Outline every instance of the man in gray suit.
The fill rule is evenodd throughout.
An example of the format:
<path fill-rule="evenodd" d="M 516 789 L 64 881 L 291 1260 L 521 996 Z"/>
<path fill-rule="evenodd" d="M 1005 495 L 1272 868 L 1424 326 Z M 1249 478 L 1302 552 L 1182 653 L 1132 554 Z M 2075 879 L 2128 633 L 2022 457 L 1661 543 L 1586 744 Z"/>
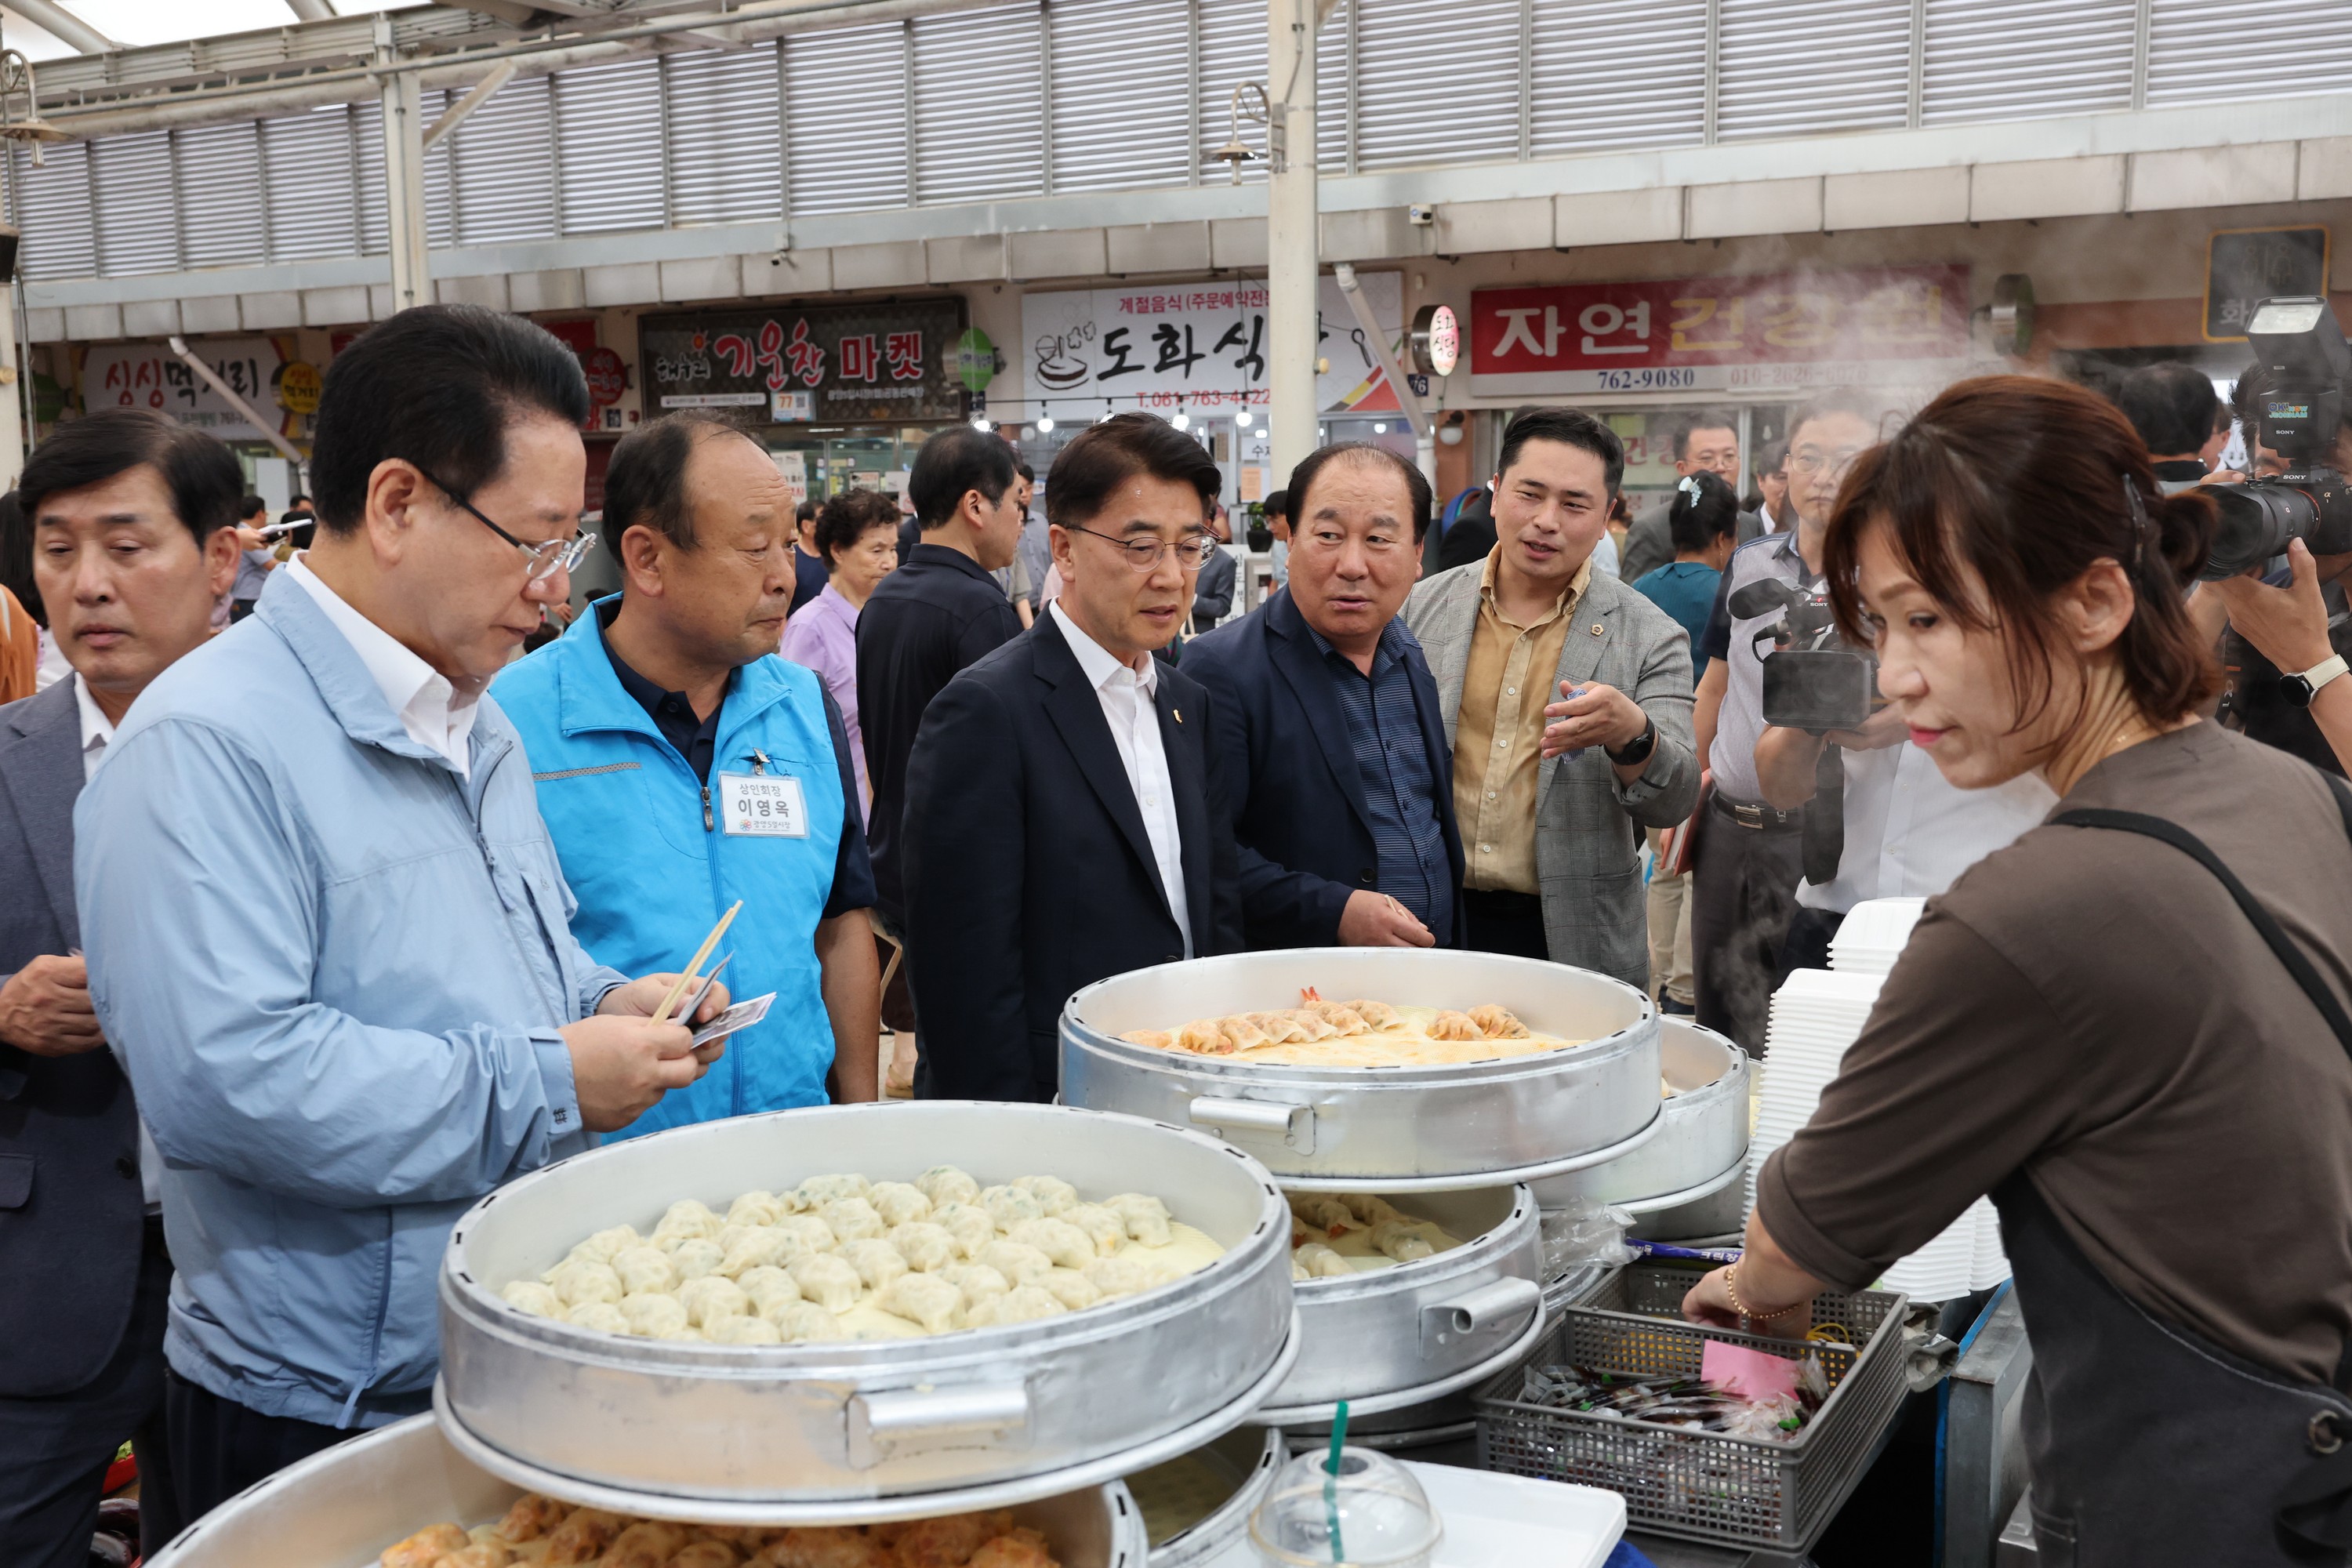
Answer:
<path fill-rule="evenodd" d="M 1643 827 L 1668 827 L 1689 816 L 1697 796 L 1688 637 L 1675 621 L 1591 560 L 1623 476 L 1623 447 L 1605 424 L 1578 410 L 1534 409 L 1516 416 L 1506 432 L 1492 490 L 1497 544 L 1486 560 L 1442 573 L 1417 586 L 1402 614 L 1431 665 L 1454 761 L 1454 804 L 1467 860 L 1461 907 L 1469 947 L 1575 963 L 1647 989 L 1648 953 L 1638 855 Z"/>
<path fill-rule="evenodd" d="M 235 518 L 245 483 L 234 457 L 214 437 L 143 410 L 120 409 L 61 425 L 27 464 L 19 489 L 35 544 L 34 573 L 72 677 L 0 710 L 0 1561 L 13 1568 L 84 1568 L 107 1468 L 123 1439 L 133 1439 L 141 1469 L 142 1551 L 151 1558 L 177 1529 L 162 1446 L 166 1300 L 172 1272 L 157 1205 L 158 1156 L 142 1137 L 129 1084 L 104 1040 L 81 959 L 73 875 L 75 802 L 131 702 L 162 670 L 208 639 L 213 605 L 230 590 L 241 558 Z"/>
<path fill-rule="evenodd" d="M 1671 427 L 1672 453 L 1675 475 L 1683 477 L 1703 470 L 1715 472 L 1737 491 L 1742 483 L 1736 416 L 1726 410 L 1703 408 L 1677 417 Z M 1672 493 L 1634 518 L 1628 528 L 1621 558 L 1620 578 L 1628 584 L 1675 558 L 1670 526 Z M 1741 544 L 1767 531 L 1762 519 L 1755 512 L 1738 512 L 1736 541 Z"/>

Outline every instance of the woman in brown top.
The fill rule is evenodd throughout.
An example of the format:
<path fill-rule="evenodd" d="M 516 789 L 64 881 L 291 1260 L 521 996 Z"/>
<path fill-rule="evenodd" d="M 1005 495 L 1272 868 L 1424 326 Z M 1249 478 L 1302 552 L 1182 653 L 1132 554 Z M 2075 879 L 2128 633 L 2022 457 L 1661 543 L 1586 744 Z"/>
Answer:
<path fill-rule="evenodd" d="M 2201 564 L 2210 502 L 2195 493 L 2162 497 L 2130 426 L 2095 395 L 2058 383 L 2001 376 L 1958 384 L 1853 468 L 1827 534 L 1826 577 L 1845 635 L 1878 648 L 1881 689 L 1951 783 L 1986 788 L 2034 770 L 2063 797 L 2048 822 L 1973 868 L 1927 910 L 1811 1123 L 1762 1168 L 1742 1261 L 1705 1277 L 1684 1304 L 1693 1321 L 1801 1334 L 1817 1291 L 1864 1287 L 1990 1192 L 1997 1204 L 2036 1363 L 2024 1415 L 2037 1533 L 2045 1560 L 2088 1568 L 2344 1562 L 2352 1530 L 2352 813 L 2315 769 L 2197 718 L 2218 677 L 2184 613 L 2182 583 Z"/>

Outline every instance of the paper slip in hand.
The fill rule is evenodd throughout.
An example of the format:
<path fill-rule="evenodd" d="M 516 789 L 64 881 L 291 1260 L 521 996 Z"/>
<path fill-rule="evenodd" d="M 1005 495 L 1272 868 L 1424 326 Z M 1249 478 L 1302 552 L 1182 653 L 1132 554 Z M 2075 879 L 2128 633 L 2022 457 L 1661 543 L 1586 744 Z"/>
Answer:
<path fill-rule="evenodd" d="M 1794 1396 L 1801 1365 L 1796 1360 L 1709 1339 L 1703 1351 L 1701 1376 L 1706 1382 L 1755 1404 L 1780 1395 Z"/>
<path fill-rule="evenodd" d="M 716 1019 L 695 1033 L 692 1037 L 693 1046 L 698 1047 L 716 1038 L 751 1026 L 761 1021 L 770 1010 L 777 994 L 772 993 L 735 1004 Z"/>

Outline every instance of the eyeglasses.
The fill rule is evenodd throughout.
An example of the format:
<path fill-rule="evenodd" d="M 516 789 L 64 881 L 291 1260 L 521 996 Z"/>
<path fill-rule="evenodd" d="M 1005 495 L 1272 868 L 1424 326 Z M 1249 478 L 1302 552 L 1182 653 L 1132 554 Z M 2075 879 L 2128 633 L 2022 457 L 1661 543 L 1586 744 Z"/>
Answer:
<path fill-rule="evenodd" d="M 469 500 L 418 467 L 417 471 L 455 503 L 520 552 L 527 563 L 526 586 L 545 581 L 560 571 L 570 572 L 596 544 L 596 535 L 583 528 L 571 538 L 531 542 L 520 539 L 478 510 Z"/>
<path fill-rule="evenodd" d="M 1790 454 L 1789 460 L 1789 470 L 1811 475 L 1825 469 L 1832 474 L 1843 473 L 1860 454 L 1860 448 L 1850 448 L 1832 453 L 1823 453 L 1809 449 Z"/>
<path fill-rule="evenodd" d="M 1124 540 L 1089 529 L 1072 526 L 1069 531 L 1088 534 L 1116 545 L 1126 556 L 1129 566 L 1139 574 L 1154 571 L 1171 550 L 1185 571 L 1198 571 L 1216 546 L 1216 541 L 1202 533 L 1172 543 L 1158 539 Z"/>

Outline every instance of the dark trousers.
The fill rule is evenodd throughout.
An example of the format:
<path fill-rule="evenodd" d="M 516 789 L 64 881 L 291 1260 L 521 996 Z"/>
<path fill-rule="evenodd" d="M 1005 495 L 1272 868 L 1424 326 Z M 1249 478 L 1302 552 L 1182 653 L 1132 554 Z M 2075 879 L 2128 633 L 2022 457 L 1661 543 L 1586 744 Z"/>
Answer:
<path fill-rule="evenodd" d="M 1539 897 L 1515 892 L 1465 889 L 1461 895 L 1461 913 L 1467 946 L 1475 951 L 1549 960 L 1549 952 Z"/>
<path fill-rule="evenodd" d="M 1793 895 L 1801 878 L 1801 833 L 1795 825 L 1758 828 L 1743 826 L 1711 808 L 1701 824 L 1692 894 L 1696 1022 L 1731 1037 L 1751 1055 L 1761 1055 L 1765 1046 L 1770 994 L 1776 983 L 1780 950 L 1794 908 Z"/>
<path fill-rule="evenodd" d="M 141 1474 L 142 1552 L 152 1557 L 179 1527 L 163 1426 L 163 1341 L 172 1268 L 162 1244 L 160 1224 L 151 1221 L 130 1321 L 112 1358 L 93 1381 L 67 1394 L 44 1397 L 0 1398 L 0 1563 L 10 1568 L 86 1568 L 108 1468 L 123 1440 L 132 1440 Z"/>
<path fill-rule="evenodd" d="M 249 599 L 233 599 L 231 603 L 230 621 L 233 625 L 252 615 L 257 601 Z"/>
<path fill-rule="evenodd" d="M 184 1519 L 192 1522 L 254 1484 L 299 1461 L 362 1433 L 357 1428 L 343 1430 L 295 1418 L 267 1415 L 216 1394 L 172 1373 L 166 1373 L 165 1421 L 175 1458 L 176 1501 Z"/>
<path fill-rule="evenodd" d="M 1795 969 L 1830 969 L 1830 946 L 1844 918 L 1844 913 L 1797 906 L 1783 942 L 1775 981 L 1784 981 Z"/>

